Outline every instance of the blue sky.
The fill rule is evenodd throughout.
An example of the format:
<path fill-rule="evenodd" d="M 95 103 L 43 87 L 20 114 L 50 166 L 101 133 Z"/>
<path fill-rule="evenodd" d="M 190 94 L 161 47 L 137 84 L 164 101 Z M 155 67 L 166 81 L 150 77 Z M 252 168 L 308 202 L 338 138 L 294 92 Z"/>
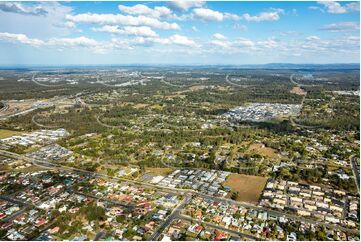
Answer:
<path fill-rule="evenodd" d="M 359 2 L 300 2 L 296 1 L 290 2 L 229 2 L 181 1 L 165 2 L 155 1 L 149 2 L 143 1 L 123 2 L 0 2 L 0 65 L 22 65 L 115 64 L 193 64 L 197 65 L 220 64 L 257 64 L 281 62 L 286 63 L 359 63 L 359 33 L 360 29 Z"/>

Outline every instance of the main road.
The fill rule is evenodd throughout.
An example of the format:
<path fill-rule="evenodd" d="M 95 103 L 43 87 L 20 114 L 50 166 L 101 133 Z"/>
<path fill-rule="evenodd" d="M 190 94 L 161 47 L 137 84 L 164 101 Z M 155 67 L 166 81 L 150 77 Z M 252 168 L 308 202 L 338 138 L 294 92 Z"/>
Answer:
<path fill-rule="evenodd" d="M 357 166 L 357 162 L 356 164 L 357 158 L 354 156 L 352 156 L 350 160 L 351 162 L 351 166 L 354 176 L 358 191 L 360 192 L 360 171 L 358 167 Z"/>
<path fill-rule="evenodd" d="M 290 120 L 292 126 L 296 126 L 302 128 L 311 129 L 320 128 L 320 126 L 312 126 L 297 124 L 294 120 L 294 116 L 293 118 L 291 115 Z M 299 87 L 309 87 L 320 86 L 318 85 L 310 85 L 300 84 L 294 81 L 293 78 L 295 74 L 292 74 L 290 77 L 290 82 L 294 84 Z M 306 91 L 305 95 L 303 95 L 300 105 L 302 110 L 304 103 L 305 100 L 308 93 Z"/>

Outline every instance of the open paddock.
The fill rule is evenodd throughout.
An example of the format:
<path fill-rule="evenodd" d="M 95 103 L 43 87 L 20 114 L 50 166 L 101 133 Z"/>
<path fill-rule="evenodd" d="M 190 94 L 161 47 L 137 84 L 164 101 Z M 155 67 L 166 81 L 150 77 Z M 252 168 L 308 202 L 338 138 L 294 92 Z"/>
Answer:
<path fill-rule="evenodd" d="M 239 174 L 232 173 L 224 183 L 223 185 L 225 186 L 229 186 L 230 187 L 232 192 L 238 192 L 238 195 L 236 199 L 238 201 L 246 202 L 256 204 L 258 201 L 266 184 L 267 180 L 267 178 L 266 177 L 254 176 Z"/>
<path fill-rule="evenodd" d="M 250 145 L 246 153 L 251 154 L 258 154 L 264 157 L 276 159 L 278 159 L 282 156 L 274 149 L 269 147 L 267 147 L 263 144 L 258 143 L 254 143 Z"/>
<path fill-rule="evenodd" d="M 4 129 L 0 129 L 0 139 L 6 138 L 16 135 L 21 135 L 21 132 L 10 130 Z"/>
<path fill-rule="evenodd" d="M 147 172 L 157 175 L 166 176 L 174 171 L 174 169 L 170 168 L 157 168 L 147 167 L 146 169 L 146 173 Z"/>

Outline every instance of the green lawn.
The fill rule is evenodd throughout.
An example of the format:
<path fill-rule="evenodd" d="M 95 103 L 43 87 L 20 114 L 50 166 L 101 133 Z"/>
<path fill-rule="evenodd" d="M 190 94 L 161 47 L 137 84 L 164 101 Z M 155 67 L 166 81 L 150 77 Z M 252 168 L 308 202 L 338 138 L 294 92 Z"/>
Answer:
<path fill-rule="evenodd" d="M 21 133 L 21 132 L 9 130 L 4 129 L 0 129 L 0 139 L 5 138 L 7 138 L 14 135 L 20 135 Z"/>

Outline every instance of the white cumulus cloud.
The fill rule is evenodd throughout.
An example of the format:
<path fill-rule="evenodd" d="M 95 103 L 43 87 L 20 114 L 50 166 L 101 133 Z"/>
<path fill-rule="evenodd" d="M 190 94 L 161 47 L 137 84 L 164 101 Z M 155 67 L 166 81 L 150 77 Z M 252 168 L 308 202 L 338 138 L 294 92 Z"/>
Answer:
<path fill-rule="evenodd" d="M 334 32 L 354 31 L 361 29 L 360 28 L 359 23 L 355 22 L 338 22 L 340 23 L 335 23 L 327 25 L 321 28 L 321 30 L 324 30 Z"/>
<path fill-rule="evenodd" d="M 215 46 L 221 47 L 222 48 L 227 49 L 231 47 L 231 43 L 228 41 L 223 41 L 216 39 L 214 41 L 213 39 L 210 43 Z"/>
<path fill-rule="evenodd" d="M 323 5 L 324 9 L 329 13 L 336 14 L 342 14 L 354 11 L 359 11 L 359 6 L 360 6 L 358 2 L 347 3 L 347 4 L 342 5 L 339 3 L 335 1 L 319 1 L 318 3 L 322 5 Z M 316 9 L 315 7 L 314 9 Z"/>
<path fill-rule="evenodd" d="M 243 18 L 247 21 L 261 22 L 262 21 L 276 21 L 280 19 L 279 13 L 281 13 L 278 11 L 273 11 L 269 12 L 263 12 L 257 15 L 255 15 L 253 16 L 247 13 L 242 15 Z"/>
<path fill-rule="evenodd" d="M 274 40 L 276 39 L 270 38 L 269 39 L 262 41 L 258 41 L 257 43 L 261 48 L 265 48 L 272 49 L 278 47 L 278 41 Z"/>
<path fill-rule="evenodd" d="M 150 27 L 146 26 L 138 26 L 140 27 L 134 26 L 126 26 L 123 28 L 120 27 L 116 25 L 105 25 L 99 28 L 92 28 L 93 31 L 98 32 L 104 32 L 116 34 L 122 34 L 140 36 L 150 37 L 154 37 L 158 36 L 156 32 L 153 31 Z"/>
<path fill-rule="evenodd" d="M 46 43 L 49 45 L 64 46 L 79 46 L 88 47 L 95 46 L 99 45 L 98 41 L 97 41 L 93 39 L 82 36 L 81 37 L 71 38 L 52 38 Z"/>
<path fill-rule="evenodd" d="M 227 38 L 223 35 L 219 33 L 215 33 L 213 36 L 215 39 L 220 40 L 226 40 Z"/>
<path fill-rule="evenodd" d="M 233 40 L 229 40 L 224 36 L 220 34 L 215 34 L 213 35 L 213 39 L 210 43 L 211 45 L 219 47 L 226 49 L 231 49 L 236 50 L 242 48 L 240 49 L 248 48 L 252 48 L 256 45 L 255 44 L 252 40 L 240 37 Z"/>
<path fill-rule="evenodd" d="M 128 14 L 133 15 L 139 15 L 146 16 L 159 19 L 160 18 L 165 17 L 167 18 L 172 17 L 172 12 L 169 8 L 162 6 L 153 7 L 155 8 L 153 9 L 148 7 L 148 6 L 141 4 L 136 4 L 138 5 L 130 6 L 120 5 L 118 6 L 119 10 Z"/>
<path fill-rule="evenodd" d="M 203 8 L 195 8 L 197 9 L 193 9 L 194 16 L 198 19 L 209 21 L 222 21 L 224 17 L 223 14 L 223 13 L 209 9 Z"/>
<path fill-rule="evenodd" d="M 38 5 L 32 6 L 28 6 L 24 4 L 16 2 L 0 2 L 0 10 L 4 12 L 16 13 L 19 14 L 26 15 L 43 16 L 47 14 L 48 12 L 42 6 Z"/>
<path fill-rule="evenodd" d="M 197 47 L 198 45 L 192 40 L 185 36 L 176 34 L 170 36 L 166 38 L 154 37 L 156 38 L 150 37 L 143 37 L 143 36 L 135 38 L 132 41 L 133 44 L 145 46 L 150 46 L 154 44 L 169 45 L 175 45 L 191 47 Z"/>
<path fill-rule="evenodd" d="M 176 34 L 174 35 L 173 35 L 169 37 L 169 41 L 173 44 L 181 45 L 186 46 L 194 46 L 196 45 L 194 41 L 185 36 L 180 35 Z"/>
<path fill-rule="evenodd" d="M 309 36 L 305 38 L 307 39 L 305 40 L 310 41 L 317 41 L 321 39 L 317 36 Z"/>
<path fill-rule="evenodd" d="M 194 19 L 198 19 L 206 21 L 222 21 L 226 19 L 234 20 L 236 21 L 241 19 L 241 17 L 235 14 L 229 13 L 225 13 L 221 12 L 206 8 L 196 8 L 194 9 L 193 10 L 193 17 Z"/>
<path fill-rule="evenodd" d="M 138 26 L 147 26 L 160 29 L 180 29 L 179 25 L 175 23 L 170 23 L 158 20 L 158 19 L 145 16 L 133 16 L 117 14 L 106 14 L 84 13 L 86 14 L 68 15 L 67 14 L 66 19 L 73 22 L 78 23 L 103 24 L 101 25 L 115 25 Z"/>
<path fill-rule="evenodd" d="M 244 47 L 252 47 L 256 44 L 253 41 L 245 38 L 239 38 L 235 40 L 234 43 L 235 46 Z"/>
<path fill-rule="evenodd" d="M 186 1 L 182 0 L 180 1 L 173 1 L 169 2 L 169 6 L 174 9 L 176 10 L 187 11 L 191 8 L 198 7 L 202 7 L 205 3 L 205 1 Z"/>
<path fill-rule="evenodd" d="M 1 33 L 0 34 L 0 40 L 7 41 L 7 42 L 20 43 L 29 45 L 34 46 L 39 46 L 44 44 L 44 41 L 34 38 L 30 38 L 23 34 L 17 34 L 5 32 Z"/>

